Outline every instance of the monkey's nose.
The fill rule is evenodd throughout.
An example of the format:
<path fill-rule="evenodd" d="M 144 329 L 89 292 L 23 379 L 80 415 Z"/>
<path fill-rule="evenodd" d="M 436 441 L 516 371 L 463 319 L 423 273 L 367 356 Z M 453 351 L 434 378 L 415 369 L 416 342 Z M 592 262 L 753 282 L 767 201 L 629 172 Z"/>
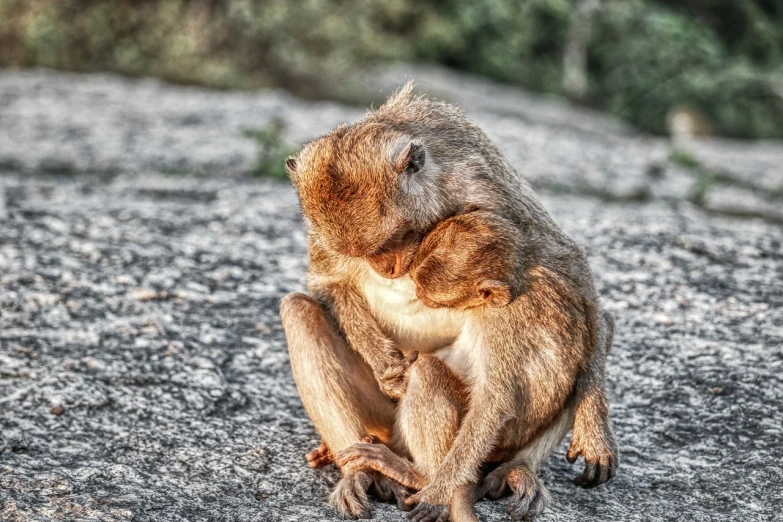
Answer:
<path fill-rule="evenodd" d="M 384 253 L 376 254 L 370 256 L 366 258 L 367 260 L 375 271 L 382 276 L 388 278 L 395 278 L 400 276 L 402 267 L 395 253 L 385 252 Z"/>

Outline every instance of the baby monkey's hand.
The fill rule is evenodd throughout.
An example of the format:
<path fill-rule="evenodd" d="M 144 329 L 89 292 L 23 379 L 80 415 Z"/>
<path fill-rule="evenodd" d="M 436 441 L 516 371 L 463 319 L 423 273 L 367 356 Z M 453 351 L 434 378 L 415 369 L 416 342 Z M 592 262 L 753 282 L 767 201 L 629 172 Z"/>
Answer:
<path fill-rule="evenodd" d="M 408 372 L 410 367 L 417 359 L 419 355 L 419 351 L 412 351 L 407 356 L 403 356 L 396 361 L 387 365 L 382 371 L 376 374 L 376 378 L 380 386 L 382 392 L 394 401 L 398 401 L 404 395 L 407 388 L 408 380 Z"/>

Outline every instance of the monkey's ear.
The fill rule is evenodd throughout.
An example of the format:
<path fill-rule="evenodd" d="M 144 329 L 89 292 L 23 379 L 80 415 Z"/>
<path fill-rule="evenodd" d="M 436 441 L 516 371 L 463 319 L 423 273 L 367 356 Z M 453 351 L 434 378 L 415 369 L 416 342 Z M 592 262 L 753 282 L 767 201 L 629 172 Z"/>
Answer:
<path fill-rule="evenodd" d="M 510 287 L 507 283 L 496 280 L 484 280 L 476 285 L 476 290 L 479 298 L 485 301 L 488 306 L 498 308 L 508 305 L 512 299 Z"/>
<path fill-rule="evenodd" d="M 292 157 L 288 157 L 285 162 L 285 167 L 287 172 L 289 176 L 292 181 L 296 178 L 297 174 L 297 162 L 296 158 Z"/>
<path fill-rule="evenodd" d="M 404 145 L 394 159 L 393 163 L 396 171 L 400 173 L 404 173 L 409 175 L 414 174 L 422 169 L 425 163 L 426 154 L 423 144 L 412 141 Z"/>

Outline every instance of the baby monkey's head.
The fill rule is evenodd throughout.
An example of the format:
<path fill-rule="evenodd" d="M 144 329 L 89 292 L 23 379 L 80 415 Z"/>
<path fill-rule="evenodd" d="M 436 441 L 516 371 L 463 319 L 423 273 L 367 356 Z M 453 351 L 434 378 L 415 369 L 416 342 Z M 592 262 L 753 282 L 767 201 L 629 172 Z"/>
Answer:
<path fill-rule="evenodd" d="M 482 306 L 501 307 L 510 303 L 517 292 L 517 285 L 513 283 L 518 279 L 512 246 L 517 239 L 516 231 L 511 224 L 485 211 L 476 210 L 447 219 L 435 227 L 424 239 L 412 263 L 411 276 L 417 287 L 416 296 L 428 307 L 470 308 Z"/>

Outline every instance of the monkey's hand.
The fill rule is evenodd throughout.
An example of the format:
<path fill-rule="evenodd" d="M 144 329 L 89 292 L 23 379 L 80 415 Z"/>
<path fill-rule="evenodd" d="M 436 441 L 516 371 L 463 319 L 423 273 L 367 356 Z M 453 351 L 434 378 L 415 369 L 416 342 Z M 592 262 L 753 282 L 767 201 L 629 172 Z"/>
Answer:
<path fill-rule="evenodd" d="M 403 397 L 407 388 L 408 378 L 408 371 L 411 365 L 418 359 L 419 351 L 413 351 L 406 356 L 402 356 L 386 364 L 384 368 L 376 373 L 376 379 L 383 393 L 396 402 Z"/>
<path fill-rule="evenodd" d="M 575 462 L 580 455 L 584 458 L 585 466 L 583 473 L 574 479 L 575 485 L 588 488 L 597 486 L 606 482 L 615 476 L 619 462 L 617 445 L 609 425 L 583 425 L 577 421 L 574 426 L 571 443 L 566 458 L 571 463 Z"/>
<path fill-rule="evenodd" d="M 335 462 L 341 467 L 352 471 L 363 470 L 371 470 L 376 471 L 392 479 L 402 486 L 417 490 L 423 487 L 425 480 L 418 474 L 409 461 L 394 453 L 385 445 L 368 441 L 366 437 L 362 443 L 355 444 L 339 452 L 335 457 Z"/>
<path fill-rule="evenodd" d="M 432 483 L 415 494 L 411 496 L 405 501 L 408 506 L 415 505 L 415 507 L 407 516 L 411 522 L 446 522 L 449 518 L 449 507 L 452 491 L 438 487 L 436 484 Z"/>

